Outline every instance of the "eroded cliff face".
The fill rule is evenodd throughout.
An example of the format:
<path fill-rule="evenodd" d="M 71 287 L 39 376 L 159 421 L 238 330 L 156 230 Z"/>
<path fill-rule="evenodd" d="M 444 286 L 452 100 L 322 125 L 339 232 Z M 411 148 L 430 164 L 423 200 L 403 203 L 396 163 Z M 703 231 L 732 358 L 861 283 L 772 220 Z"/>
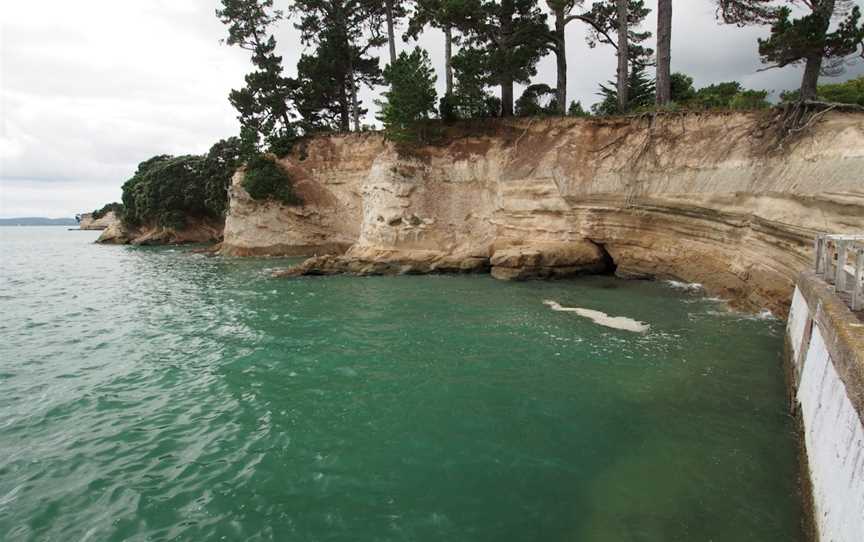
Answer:
<path fill-rule="evenodd" d="M 79 228 L 83 230 L 103 230 L 119 222 L 119 219 L 113 211 L 109 211 L 98 219 L 93 217 L 93 213 L 85 213 L 80 216 Z"/>
<path fill-rule="evenodd" d="M 784 315 L 797 273 L 808 264 L 814 233 L 864 231 L 864 115 L 831 112 L 798 137 L 779 146 L 759 114 L 739 113 L 692 114 L 620 119 L 522 119 L 448 128 L 442 143 L 400 152 L 375 133 L 312 138 L 283 160 L 306 204 L 295 208 L 252 201 L 234 177 L 223 245 L 226 254 L 297 254 L 348 253 L 324 263 L 328 270 L 410 272 L 450 271 L 461 262 L 472 271 L 479 258 L 496 273 L 496 262 L 513 262 L 513 251 L 531 254 L 541 273 L 527 276 L 560 276 L 542 272 L 546 261 L 577 272 L 598 269 L 598 260 L 611 258 L 621 276 L 670 278 L 701 283 L 710 291 L 749 309 L 765 307 Z M 521 277 L 518 265 L 497 272 L 505 277 Z M 585 242 L 597 247 L 595 260 L 586 259 L 591 250 Z"/>

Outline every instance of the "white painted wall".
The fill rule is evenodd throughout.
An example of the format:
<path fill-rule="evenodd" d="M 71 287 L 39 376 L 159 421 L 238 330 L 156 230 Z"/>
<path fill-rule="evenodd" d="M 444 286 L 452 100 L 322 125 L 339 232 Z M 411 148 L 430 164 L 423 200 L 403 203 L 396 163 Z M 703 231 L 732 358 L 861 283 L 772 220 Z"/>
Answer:
<path fill-rule="evenodd" d="M 813 327 L 797 394 L 804 425 L 804 436 L 813 491 L 815 520 L 821 542 L 864 542 L 864 428 L 831 359 L 819 328 Z M 787 331 L 794 350 L 798 348 L 805 330 L 808 315 L 806 301 L 796 288 Z"/>
<path fill-rule="evenodd" d="M 790 340 L 795 360 L 799 359 L 800 354 L 799 350 L 801 346 L 806 324 L 809 317 L 809 309 L 806 300 L 797 287 L 793 296 L 789 316 L 787 322 L 787 334 Z"/>

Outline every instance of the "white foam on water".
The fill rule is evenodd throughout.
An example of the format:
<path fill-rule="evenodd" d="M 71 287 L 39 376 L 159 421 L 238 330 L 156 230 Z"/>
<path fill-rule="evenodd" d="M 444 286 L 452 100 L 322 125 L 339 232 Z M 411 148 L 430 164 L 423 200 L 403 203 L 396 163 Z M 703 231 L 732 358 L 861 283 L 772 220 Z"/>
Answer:
<path fill-rule="evenodd" d="M 716 316 L 730 316 L 738 319 L 745 320 L 774 321 L 778 319 L 769 309 L 763 309 L 757 313 L 748 313 L 735 310 L 727 306 L 722 310 L 708 310 L 704 312 L 705 315 Z M 691 314 L 691 316 L 698 316 L 698 314 Z"/>
<path fill-rule="evenodd" d="M 640 333 L 645 333 L 650 329 L 650 325 L 627 317 L 620 316 L 614 317 L 600 311 L 575 307 L 564 307 L 555 301 L 551 300 L 544 300 L 544 304 L 550 307 L 552 310 L 560 312 L 572 312 L 578 315 L 589 319 L 599 325 L 616 329 Z"/>
<path fill-rule="evenodd" d="M 664 283 L 676 289 L 687 291 L 699 291 L 703 289 L 703 285 L 699 283 L 689 283 L 680 281 L 670 280 L 666 280 Z"/>

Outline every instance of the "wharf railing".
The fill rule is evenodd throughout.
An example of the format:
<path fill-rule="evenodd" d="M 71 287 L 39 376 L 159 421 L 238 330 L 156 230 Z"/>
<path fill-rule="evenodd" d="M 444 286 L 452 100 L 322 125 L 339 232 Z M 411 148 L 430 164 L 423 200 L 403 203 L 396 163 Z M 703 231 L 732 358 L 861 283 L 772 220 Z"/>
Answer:
<path fill-rule="evenodd" d="M 815 245 L 815 273 L 828 283 L 833 285 L 838 296 L 849 304 L 853 311 L 864 310 L 864 235 L 821 234 L 816 236 Z"/>

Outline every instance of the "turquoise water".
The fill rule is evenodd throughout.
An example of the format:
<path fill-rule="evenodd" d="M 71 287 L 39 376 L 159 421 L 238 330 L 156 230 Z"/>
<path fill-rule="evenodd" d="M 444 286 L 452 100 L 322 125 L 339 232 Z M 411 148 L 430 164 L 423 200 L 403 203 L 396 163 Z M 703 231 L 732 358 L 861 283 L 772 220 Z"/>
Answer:
<path fill-rule="evenodd" d="M 720 303 L 663 284 L 595 278 L 574 281 L 505 283 L 486 277 L 432 277 L 271 279 L 267 271 L 285 261 L 208 257 L 177 248 L 141 248 L 92 245 L 96 232 L 73 232 L 60 228 L 0 228 L 0 540 L 65 540 L 530 541 L 800 541 L 794 432 L 785 407 L 781 357 L 783 323 L 729 314 Z M 604 328 L 571 313 L 553 312 L 541 302 L 546 299 L 647 321 L 653 328 L 644 335 Z"/>

